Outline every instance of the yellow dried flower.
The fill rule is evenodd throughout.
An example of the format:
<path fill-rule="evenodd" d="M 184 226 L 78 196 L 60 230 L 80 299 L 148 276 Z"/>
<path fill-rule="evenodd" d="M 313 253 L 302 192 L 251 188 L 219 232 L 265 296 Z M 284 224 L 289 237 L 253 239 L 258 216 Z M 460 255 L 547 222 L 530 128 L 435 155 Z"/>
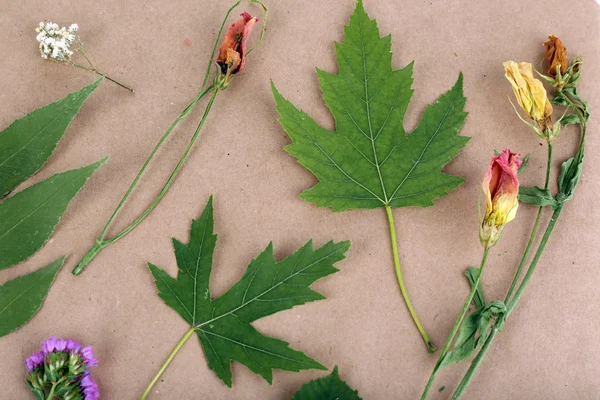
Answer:
<path fill-rule="evenodd" d="M 511 84 L 516 97 L 519 104 L 531 119 L 537 122 L 540 127 L 544 129 L 551 124 L 550 118 L 553 110 L 550 102 L 548 101 L 547 94 L 542 82 L 533 76 L 533 68 L 531 63 L 522 62 L 518 64 L 512 61 L 508 61 L 503 63 L 505 70 L 505 75 Z"/>

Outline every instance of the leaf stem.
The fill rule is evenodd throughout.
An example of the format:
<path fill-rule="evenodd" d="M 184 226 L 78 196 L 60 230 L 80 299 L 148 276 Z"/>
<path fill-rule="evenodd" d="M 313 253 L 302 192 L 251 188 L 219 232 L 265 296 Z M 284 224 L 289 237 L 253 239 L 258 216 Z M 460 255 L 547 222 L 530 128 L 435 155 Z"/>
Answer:
<path fill-rule="evenodd" d="M 534 240 L 538 230 L 541 217 L 544 208 L 542 205 L 538 210 L 533 229 L 532 230 L 524 253 L 520 261 L 518 268 L 505 298 L 504 303 L 507 304 L 519 279 L 530 252 Z M 548 146 L 548 150 L 547 165 L 544 189 L 548 189 L 551 170 L 552 162 L 552 142 L 548 140 L 547 142 Z"/>
<path fill-rule="evenodd" d="M 441 365 L 448 352 L 449 349 L 462 323 L 479 285 L 482 277 L 489 253 L 490 247 L 486 244 L 482 257 L 476 280 L 471 286 L 471 290 L 462 308 L 460 313 L 455 322 L 441 352 L 432 372 L 420 400 L 425 400 L 435 380 L 437 373 L 441 369 Z"/>
<path fill-rule="evenodd" d="M 75 63 L 71 63 L 73 66 L 83 70 L 89 71 L 95 73 L 100 76 L 101 76 L 114 83 L 121 87 L 126 89 L 133 93 L 135 92 L 135 90 L 127 86 L 108 76 L 98 71 L 97 69 L 93 68 L 88 68 L 84 66 Z"/>
<path fill-rule="evenodd" d="M 203 116 L 178 163 L 154 201 L 128 226 L 114 237 L 107 240 L 103 238 L 112 221 L 137 183 L 147 165 L 162 142 L 167 137 L 163 136 L 138 174 L 126 194 L 109 220 L 109 222 L 103 231 L 95 246 L 86 255 L 73 271 L 73 275 L 78 275 L 84 270 L 87 265 L 102 249 L 124 237 L 145 219 L 159 203 L 165 195 L 179 173 L 188 157 L 193 146 L 198 138 L 202 128 L 207 119 L 215 99 L 220 90 L 212 85 L 204 91 L 207 92 L 214 91 L 207 105 Z M 187 114 L 193 107 L 188 106 L 182 114 Z"/>
<path fill-rule="evenodd" d="M 427 347 L 428 353 L 434 353 L 437 349 L 424 329 L 420 322 L 409 298 L 407 290 L 405 286 L 401 269 L 397 244 L 394 219 L 392 209 L 390 206 L 386 205 L 386 211 L 388 219 L 390 232 L 390 236 L 396 273 L 401 292 L 409 312 Z"/>
<path fill-rule="evenodd" d="M 140 400 L 145 400 L 153 387 L 158 381 L 175 357 L 180 350 L 187 341 L 195 332 L 195 327 L 193 327 L 186 332 L 186 333 L 178 343 L 160 369 L 156 375 L 150 383 L 142 395 Z"/>
<path fill-rule="evenodd" d="M 460 398 L 469 384 L 481 363 L 495 336 L 501 329 L 502 325 L 514 309 L 528 284 L 548 241 L 558 219 L 562 211 L 564 204 L 560 203 L 556 208 L 542 238 L 535 255 L 514 297 L 507 306 L 507 310 L 505 315 L 502 319 L 501 323 L 497 322 L 481 350 L 477 355 L 453 395 L 452 399 L 455 400 Z"/>

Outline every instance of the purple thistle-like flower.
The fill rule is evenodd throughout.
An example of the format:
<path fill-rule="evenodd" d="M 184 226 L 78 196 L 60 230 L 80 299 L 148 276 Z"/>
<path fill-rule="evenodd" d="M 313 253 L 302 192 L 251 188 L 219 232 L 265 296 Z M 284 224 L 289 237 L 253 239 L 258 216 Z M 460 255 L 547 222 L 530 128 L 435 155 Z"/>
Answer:
<path fill-rule="evenodd" d="M 80 382 L 80 386 L 82 393 L 84 396 L 84 400 L 97 400 L 100 396 L 99 390 L 97 384 L 89 374 L 86 374 Z"/>
<path fill-rule="evenodd" d="M 88 346 L 82 349 L 81 349 L 80 353 L 84 360 L 84 363 L 89 367 L 98 365 L 98 361 L 97 361 L 94 356 L 92 346 Z"/>
<path fill-rule="evenodd" d="M 42 352 L 34 352 L 26 361 L 26 367 L 28 372 L 34 371 L 33 370 L 37 367 L 43 365 L 44 361 L 45 354 Z"/>

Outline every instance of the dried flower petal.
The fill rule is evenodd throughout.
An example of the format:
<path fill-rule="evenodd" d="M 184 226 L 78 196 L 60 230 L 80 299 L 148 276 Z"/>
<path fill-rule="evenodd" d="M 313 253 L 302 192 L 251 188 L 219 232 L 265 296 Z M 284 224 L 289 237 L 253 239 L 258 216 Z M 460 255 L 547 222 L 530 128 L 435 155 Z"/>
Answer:
<path fill-rule="evenodd" d="M 511 84 L 517 100 L 519 104 L 531 119 L 537 122 L 543 128 L 551 122 L 550 118 L 553 110 L 552 106 L 547 97 L 547 93 L 542 82 L 533 76 L 533 68 L 531 64 L 526 62 L 516 63 L 512 61 L 508 61 L 503 63 L 505 70 L 505 75 Z"/>
<path fill-rule="evenodd" d="M 567 70 L 568 65 L 567 54 L 567 50 L 564 46 L 559 38 L 552 34 L 550 34 L 547 39 L 543 44 L 545 48 L 547 63 L 548 61 L 548 75 L 554 78 L 557 76 L 557 68 L 560 64 L 560 70 L 561 74 L 565 74 Z"/>
<path fill-rule="evenodd" d="M 245 12 L 240 15 L 243 17 L 231 25 L 228 30 L 219 51 L 216 62 L 220 67 L 222 76 L 226 76 L 227 72 L 231 75 L 235 74 L 244 68 L 247 42 L 254 25 L 258 19 Z"/>

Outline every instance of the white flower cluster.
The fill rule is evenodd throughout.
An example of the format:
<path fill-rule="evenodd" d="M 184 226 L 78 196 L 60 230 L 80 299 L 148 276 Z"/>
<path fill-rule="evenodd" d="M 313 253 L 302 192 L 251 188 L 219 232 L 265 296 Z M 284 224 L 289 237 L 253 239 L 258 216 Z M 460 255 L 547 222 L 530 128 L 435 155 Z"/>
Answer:
<path fill-rule="evenodd" d="M 39 27 L 35 29 L 38 34 L 36 38 L 39 43 L 39 48 L 42 58 L 46 59 L 50 58 L 60 62 L 69 62 L 73 53 L 70 49 L 70 47 L 77 37 L 78 25 L 74 24 L 70 25 L 68 29 L 64 27 L 60 28 L 57 24 L 49 22 L 45 23 L 40 21 Z"/>

